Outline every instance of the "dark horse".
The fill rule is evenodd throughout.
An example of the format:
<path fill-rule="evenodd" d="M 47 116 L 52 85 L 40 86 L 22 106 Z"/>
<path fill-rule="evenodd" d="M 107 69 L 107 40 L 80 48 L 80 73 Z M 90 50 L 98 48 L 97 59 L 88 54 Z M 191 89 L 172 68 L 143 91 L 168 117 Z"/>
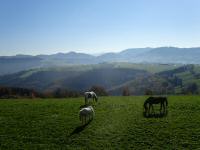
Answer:
<path fill-rule="evenodd" d="M 144 103 L 144 112 L 146 116 L 147 114 L 150 115 L 150 112 L 151 108 L 154 114 L 155 114 L 153 106 L 153 104 L 159 104 L 160 102 L 160 114 L 163 109 L 163 113 L 166 113 L 167 105 L 168 107 L 168 102 L 166 97 L 149 97 Z"/>

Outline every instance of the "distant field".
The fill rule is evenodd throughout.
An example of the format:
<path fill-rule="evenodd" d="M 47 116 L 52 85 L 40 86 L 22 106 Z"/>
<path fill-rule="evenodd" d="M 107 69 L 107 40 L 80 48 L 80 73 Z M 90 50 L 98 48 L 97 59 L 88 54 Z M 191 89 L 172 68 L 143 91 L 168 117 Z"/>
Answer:
<path fill-rule="evenodd" d="M 123 68 L 128 68 L 135 69 L 144 70 L 151 73 L 156 73 L 169 70 L 175 69 L 184 65 L 180 64 L 163 64 L 151 63 L 153 64 L 145 63 L 147 64 L 143 63 L 113 63 L 116 67 Z"/>
<path fill-rule="evenodd" d="M 99 103 L 94 105 L 96 115 L 94 120 L 84 128 L 80 128 L 81 123 L 78 118 L 79 107 L 83 104 L 83 98 L 65 99 L 49 99 L 43 100 L 39 99 L 33 100 L 29 99 L 19 100 L 0 100 L 0 149 L 93 149 L 146 149 L 150 148 L 155 149 L 195 149 L 200 148 L 200 96 L 172 96 L 168 97 L 169 101 L 168 113 L 167 117 L 159 118 L 144 118 L 142 114 L 143 110 L 143 103 L 146 97 L 142 96 L 136 97 L 100 97 Z"/>

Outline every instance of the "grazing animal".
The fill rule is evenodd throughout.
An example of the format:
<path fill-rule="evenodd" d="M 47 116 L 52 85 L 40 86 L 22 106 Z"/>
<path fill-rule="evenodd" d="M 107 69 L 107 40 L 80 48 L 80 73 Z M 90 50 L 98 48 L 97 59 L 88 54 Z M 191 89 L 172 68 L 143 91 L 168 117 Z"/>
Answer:
<path fill-rule="evenodd" d="M 92 92 L 86 92 L 84 93 L 85 99 L 85 104 L 87 104 L 90 98 L 94 101 L 94 99 L 97 103 L 98 99 L 98 98 L 95 92 L 91 91 Z"/>
<path fill-rule="evenodd" d="M 159 104 L 160 102 L 160 114 L 163 109 L 164 113 L 166 113 L 166 109 L 168 105 L 168 102 L 166 97 L 149 97 L 144 103 L 145 116 L 146 114 L 150 114 L 150 112 L 151 108 L 154 114 L 155 113 L 154 111 L 153 104 Z"/>
<path fill-rule="evenodd" d="M 81 122 L 82 120 L 82 124 L 85 124 L 87 121 L 89 117 L 89 121 L 93 119 L 95 115 L 95 114 L 94 110 L 92 106 L 90 106 L 82 108 L 79 112 L 79 118 Z"/>

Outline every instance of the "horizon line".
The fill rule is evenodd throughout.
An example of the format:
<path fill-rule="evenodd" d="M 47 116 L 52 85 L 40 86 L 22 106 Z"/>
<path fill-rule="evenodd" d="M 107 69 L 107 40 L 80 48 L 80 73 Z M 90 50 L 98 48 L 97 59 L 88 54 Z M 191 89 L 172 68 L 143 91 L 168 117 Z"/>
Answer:
<path fill-rule="evenodd" d="M 6 56 L 4 57 L 21 56 L 19 55 L 24 56 L 33 56 L 48 55 L 64 54 L 74 53 L 81 54 L 86 54 L 94 56 L 98 56 L 108 53 L 112 53 L 116 54 L 122 52 L 126 50 L 135 49 L 143 49 L 148 48 L 152 49 L 161 48 L 178 48 L 182 49 L 187 48 L 185 49 L 194 48 L 200 48 L 200 46 L 190 47 L 186 47 L 170 46 L 159 46 L 157 47 L 138 47 L 126 48 L 122 50 L 118 51 L 108 51 L 97 53 L 92 53 L 82 52 L 79 50 L 65 52 L 61 52 L 59 51 L 55 53 L 45 54 L 47 53 L 31 54 L 25 54 L 19 53 L 11 55 L 1 55 L 0 53 L 0 57 L 2 57 Z"/>

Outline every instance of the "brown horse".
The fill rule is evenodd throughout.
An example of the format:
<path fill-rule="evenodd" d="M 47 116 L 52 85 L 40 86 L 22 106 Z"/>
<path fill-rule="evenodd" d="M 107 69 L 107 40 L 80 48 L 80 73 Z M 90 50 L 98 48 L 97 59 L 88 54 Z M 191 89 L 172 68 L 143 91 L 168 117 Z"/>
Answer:
<path fill-rule="evenodd" d="M 145 113 L 144 111 L 145 115 L 150 114 L 150 112 L 151 108 L 154 114 L 155 114 L 153 106 L 153 104 L 159 104 L 160 102 L 160 114 L 163 109 L 163 113 L 166 113 L 167 105 L 168 107 L 168 102 L 166 97 L 149 97 L 144 103 L 144 107 Z"/>

